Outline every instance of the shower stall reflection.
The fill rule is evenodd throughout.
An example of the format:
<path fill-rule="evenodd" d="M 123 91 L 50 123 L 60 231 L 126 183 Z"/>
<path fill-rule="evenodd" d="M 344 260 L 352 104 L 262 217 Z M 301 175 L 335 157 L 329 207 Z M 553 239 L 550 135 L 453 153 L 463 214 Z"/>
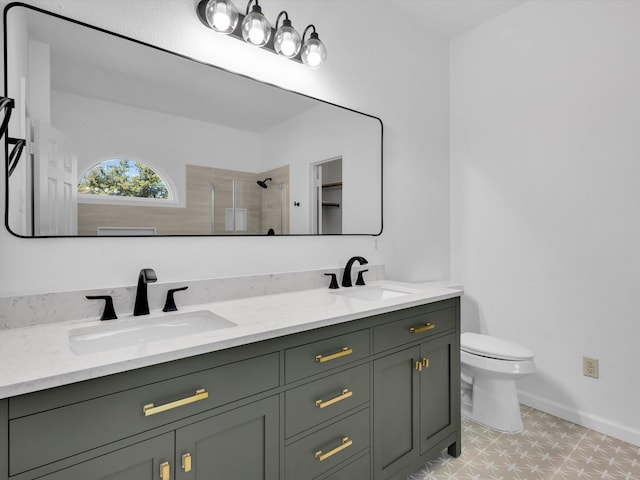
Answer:
<path fill-rule="evenodd" d="M 211 234 L 218 235 L 266 235 L 271 232 L 276 235 L 289 233 L 289 168 L 285 166 L 271 171 L 258 174 L 236 171 L 216 169 L 211 185 Z"/>

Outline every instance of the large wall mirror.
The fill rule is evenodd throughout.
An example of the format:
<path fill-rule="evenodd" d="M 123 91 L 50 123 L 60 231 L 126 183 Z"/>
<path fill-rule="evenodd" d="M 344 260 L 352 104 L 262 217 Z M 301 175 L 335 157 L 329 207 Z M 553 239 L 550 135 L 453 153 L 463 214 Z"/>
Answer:
<path fill-rule="evenodd" d="M 12 233 L 21 237 L 155 235 L 288 235 L 346 234 L 377 235 L 382 231 L 382 124 L 380 119 L 255 80 L 26 5 L 12 4 L 4 12 L 5 54 L 5 95 L 16 100 L 7 136 L 28 142 L 10 176 L 7 171 L 6 226 Z M 194 28 L 203 28 L 194 14 Z"/>

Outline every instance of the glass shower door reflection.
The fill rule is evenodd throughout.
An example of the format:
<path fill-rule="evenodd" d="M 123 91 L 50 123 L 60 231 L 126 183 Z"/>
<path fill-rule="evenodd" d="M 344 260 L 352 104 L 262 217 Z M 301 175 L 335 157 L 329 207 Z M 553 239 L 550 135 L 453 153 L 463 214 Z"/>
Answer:
<path fill-rule="evenodd" d="M 261 231 L 267 235 L 271 229 L 275 235 L 289 233 L 288 196 L 288 185 L 283 183 L 277 184 L 270 184 L 268 189 L 263 189 L 262 194 L 262 206 Z"/>
<path fill-rule="evenodd" d="M 287 182 L 277 183 L 270 181 L 263 187 L 256 179 L 256 175 L 234 172 L 234 176 L 218 175 L 211 184 L 211 215 L 212 235 L 277 235 L 289 233 L 289 190 Z"/>
<path fill-rule="evenodd" d="M 260 187 L 257 186 L 256 181 L 253 177 L 248 179 L 242 178 L 234 179 L 235 205 L 234 215 L 235 223 L 235 233 L 240 234 L 254 235 L 262 232 L 259 231 L 260 201 Z"/>

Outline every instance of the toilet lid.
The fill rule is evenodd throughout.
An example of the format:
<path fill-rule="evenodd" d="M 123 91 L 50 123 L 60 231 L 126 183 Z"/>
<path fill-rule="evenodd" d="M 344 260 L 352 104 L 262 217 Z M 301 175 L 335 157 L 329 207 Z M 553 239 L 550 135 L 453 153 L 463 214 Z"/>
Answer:
<path fill-rule="evenodd" d="M 466 332 L 461 334 L 461 349 L 469 353 L 486 357 L 505 360 L 525 360 L 533 358 L 533 353 L 527 349 L 513 342 L 503 339 L 476 333 Z"/>

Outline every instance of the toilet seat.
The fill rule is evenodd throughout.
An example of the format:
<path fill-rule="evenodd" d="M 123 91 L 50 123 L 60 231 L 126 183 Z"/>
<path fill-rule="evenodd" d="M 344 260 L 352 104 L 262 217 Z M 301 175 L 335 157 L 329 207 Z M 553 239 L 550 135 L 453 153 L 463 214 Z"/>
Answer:
<path fill-rule="evenodd" d="M 465 332 L 461 334 L 461 350 L 471 354 L 501 360 L 519 361 L 533 359 L 533 353 L 529 350 L 513 342 L 507 340 L 486 335 L 469 332 Z"/>

